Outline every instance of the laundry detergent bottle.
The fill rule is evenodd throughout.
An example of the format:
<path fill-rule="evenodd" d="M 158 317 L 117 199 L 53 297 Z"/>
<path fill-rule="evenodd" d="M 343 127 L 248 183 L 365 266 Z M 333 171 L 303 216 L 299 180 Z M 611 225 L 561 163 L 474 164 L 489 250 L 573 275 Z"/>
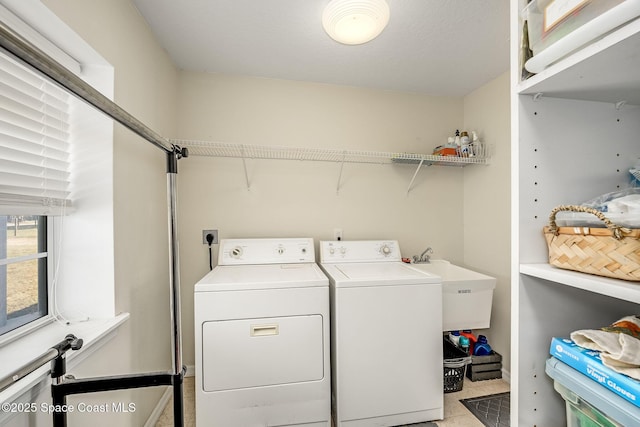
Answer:
<path fill-rule="evenodd" d="M 477 341 L 477 338 L 474 333 L 470 330 L 464 330 L 460 332 L 460 335 L 468 338 L 469 342 L 469 354 L 473 354 L 474 348 Z"/>
<path fill-rule="evenodd" d="M 473 355 L 480 356 L 486 355 L 490 355 L 492 352 L 491 346 L 488 343 L 486 336 L 482 335 L 478 335 L 478 340 L 474 347 L 474 350 Z"/>
<path fill-rule="evenodd" d="M 459 346 L 460 333 L 459 331 L 451 331 L 449 334 L 449 340 L 454 344 L 457 346 Z"/>
<path fill-rule="evenodd" d="M 462 351 L 467 355 L 469 355 L 470 346 L 470 342 L 468 338 L 465 336 L 461 335 L 459 339 L 459 346 Z"/>

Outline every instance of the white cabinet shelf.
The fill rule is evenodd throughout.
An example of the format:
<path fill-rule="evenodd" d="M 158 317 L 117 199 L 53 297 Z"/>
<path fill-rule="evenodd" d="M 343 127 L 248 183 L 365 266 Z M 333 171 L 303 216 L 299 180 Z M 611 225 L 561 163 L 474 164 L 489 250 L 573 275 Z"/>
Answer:
<path fill-rule="evenodd" d="M 557 284 L 571 287 L 615 298 L 640 304 L 640 283 L 630 282 L 602 277 L 556 268 L 547 263 L 542 263 L 538 264 L 520 264 L 520 273 L 533 277 L 550 281 Z"/>
<path fill-rule="evenodd" d="M 470 165 L 488 165 L 490 160 L 490 147 L 483 143 L 475 146 L 477 155 L 471 157 L 455 156 L 440 156 L 414 153 L 365 151 L 332 149 L 303 148 L 276 146 L 267 146 L 218 142 L 183 140 L 170 140 L 174 144 L 188 148 L 190 155 L 198 156 L 239 158 L 243 161 L 247 190 L 250 186 L 245 161 L 249 159 L 264 159 L 332 162 L 341 164 L 350 163 L 381 164 L 410 164 L 418 166 L 407 188 L 407 194 L 411 189 L 414 181 L 421 167 L 434 165 L 463 167 Z M 338 193 L 341 185 L 342 168 L 341 166 L 336 189 Z"/>
<path fill-rule="evenodd" d="M 544 373 L 551 337 L 567 337 L 573 330 L 606 326 L 623 316 L 640 312 L 640 284 L 554 268 L 547 263 L 548 250 L 541 232 L 552 209 L 559 204 L 578 204 L 597 196 L 627 186 L 629 181 L 628 170 L 640 155 L 640 19 L 634 20 L 563 58 L 525 81 L 520 81 L 521 70 L 518 63 L 522 26 L 520 11 L 527 4 L 527 0 L 512 0 L 511 25 L 512 51 L 512 164 L 514 181 L 512 185 L 512 291 L 511 376 L 512 391 L 511 426 L 552 426 L 566 424 L 565 401 L 554 391 L 553 382 Z"/>
<path fill-rule="evenodd" d="M 640 18 L 618 30 L 552 65 L 540 73 L 519 84 L 516 88 L 520 94 L 535 94 L 540 93 L 545 96 L 617 103 L 623 101 L 629 104 L 640 105 L 640 46 Z"/>

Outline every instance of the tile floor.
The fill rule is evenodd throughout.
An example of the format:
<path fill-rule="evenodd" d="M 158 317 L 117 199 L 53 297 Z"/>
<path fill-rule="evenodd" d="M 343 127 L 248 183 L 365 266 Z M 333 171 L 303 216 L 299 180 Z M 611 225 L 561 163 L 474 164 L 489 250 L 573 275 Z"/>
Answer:
<path fill-rule="evenodd" d="M 435 421 L 439 427 L 483 427 L 483 424 L 458 400 L 467 398 L 483 396 L 510 391 L 510 385 L 501 379 L 479 381 L 473 382 L 465 378 L 462 391 L 444 394 L 444 420 L 440 421 Z"/>
<path fill-rule="evenodd" d="M 444 420 L 440 421 L 435 421 L 439 427 L 483 427 L 483 424 L 469 412 L 459 400 L 466 398 L 488 395 L 509 391 L 509 384 L 500 379 L 480 381 L 473 382 L 466 379 L 461 392 L 449 393 L 444 394 Z M 184 427 L 195 427 L 195 402 L 194 377 L 188 377 L 184 379 Z M 169 401 L 161 416 L 156 424 L 156 427 L 173 427 L 172 401 Z"/>

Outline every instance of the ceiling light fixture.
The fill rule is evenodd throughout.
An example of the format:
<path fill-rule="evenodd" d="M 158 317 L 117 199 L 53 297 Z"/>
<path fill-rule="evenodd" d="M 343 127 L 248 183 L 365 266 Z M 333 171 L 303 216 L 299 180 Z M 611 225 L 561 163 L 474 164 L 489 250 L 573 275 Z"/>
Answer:
<path fill-rule="evenodd" d="M 331 0 L 323 12 L 322 21 L 324 29 L 331 38 L 341 43 L 349 45 L 356 45 L 365 43 L 377 37 L 385 28 L 389 20 L 390 12 L 389 7 L 385 0 Z"/>

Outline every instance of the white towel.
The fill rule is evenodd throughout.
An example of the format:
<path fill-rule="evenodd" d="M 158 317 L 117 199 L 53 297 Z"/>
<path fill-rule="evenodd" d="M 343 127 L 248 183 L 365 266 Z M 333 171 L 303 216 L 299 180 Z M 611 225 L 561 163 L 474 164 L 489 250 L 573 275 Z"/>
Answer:
<path fill-rule="evenodd" d="M 603 364 L 616 371 L 636 379 L 640 380 L 640 317 L 636 316 L 626 316 L 616 322 L 610 326 L 597 330 L 588 329 L 575 331 L 571 333 L 571 339 L 579 346 L 593 350 L 600 351 L 600 356 Z"/>

